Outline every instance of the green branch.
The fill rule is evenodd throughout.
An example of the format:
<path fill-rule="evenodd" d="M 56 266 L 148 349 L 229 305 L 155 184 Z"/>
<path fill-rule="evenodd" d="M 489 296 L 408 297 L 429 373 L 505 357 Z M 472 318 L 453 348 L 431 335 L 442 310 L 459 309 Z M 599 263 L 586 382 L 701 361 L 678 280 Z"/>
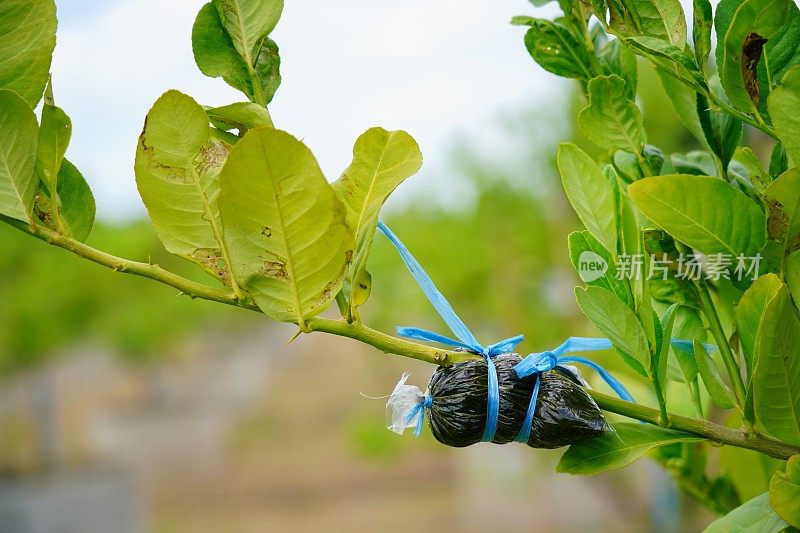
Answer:
<path fill-rule="evenodd" d="M 26 224 L 0 216 L 1 220 L 49 244 L 65 249 L 78 256 L 116 271 L 151 279 L 176 289 L 193 299 L 202 299 L 260 312 L 251 299 L 240 299 L 233 293 L 225 289 L 215 288 L 189 280 L 153 264 L 133 261 L 109 254 L 42 226 L 31 227 Z M 372 346 L 382 351 L 444 366 L 480 357 L 467 352 L 440 349 L 393 337 L 360 324 L 320 317 L 309 318 L 306 326 L 309 331 L 323 332 L 353 339 Z M 785 459 L 800 452 L 800 447 L 792 446 L 746 429 L 733 429 L 703 420 L 668 413 L 671 428 L 703 437 L 715 442 L 758 451 L 777 458 Z M 599 407 L 605 410 L 638 420 L 658 425 L 663 422 L 661 414 L 658 410 L 623 400 L 591 390 L 587 390 Z"/>

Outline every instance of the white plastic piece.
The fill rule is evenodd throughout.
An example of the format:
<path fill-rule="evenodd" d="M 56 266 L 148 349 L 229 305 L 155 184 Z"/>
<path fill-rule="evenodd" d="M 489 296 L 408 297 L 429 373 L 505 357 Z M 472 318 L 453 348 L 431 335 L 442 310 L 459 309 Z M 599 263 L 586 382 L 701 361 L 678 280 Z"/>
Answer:
<path fill-rule="evenodd" d="M 416 386 L 406 384 L 407 379 L 410 377 L 410 373 L 404 373 L 401 377 L 388 399 L 386 406 L 387 424 L 388 429 L 398 434 L 402 435 L 406 428 L 417 426 L 417 417 L 422 415 L 422 409 L 419 413 L 413 420 L 408 420 L 408 416 L 415 407 L 424 400 L 424 395 L 420 389 Z"/>

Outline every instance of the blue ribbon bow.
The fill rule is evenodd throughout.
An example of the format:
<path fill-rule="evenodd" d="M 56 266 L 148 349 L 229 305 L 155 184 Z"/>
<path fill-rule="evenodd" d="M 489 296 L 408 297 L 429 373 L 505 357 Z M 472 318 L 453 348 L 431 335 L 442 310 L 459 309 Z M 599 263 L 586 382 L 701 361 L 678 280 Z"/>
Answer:
<path fill-rule="evenodd" d="M 378 221 L 378 229 L 387 237 L 397 250 L 401 258 L 427 298 L 458 340 L 423 329 L 410 327 L 396 327 L 397 334 L 403 337 L 430 342 L 434 342 L 462 349 L 484 356 L 487 362 L 488 373 L 487 415 L 482 441 L 489 442 L 493 440 L 497 429 L 499 410 L 499 387 L 496 369 L 492 359 L 497 355 L 511 352 L 525 338 L 521 335 L 509 338 L 488 346 L 480 344 L 470 330 L 457 315 L 450 304 L 436 287 L 426 272 L 405 246 L 397 237 L 382 221 Z M 430 408 L 430 396 L 426 395 L 425 399 L 409 413 L 409 422 L 419 413 L 415 435 L 418 436 L 421 431 L 425 408 Z"/>

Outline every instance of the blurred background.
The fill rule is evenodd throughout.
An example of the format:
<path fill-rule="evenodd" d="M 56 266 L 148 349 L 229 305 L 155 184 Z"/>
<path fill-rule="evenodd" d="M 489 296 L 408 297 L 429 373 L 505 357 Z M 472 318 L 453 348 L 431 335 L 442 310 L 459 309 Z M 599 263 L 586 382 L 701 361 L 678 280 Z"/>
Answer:
<path fill-rule="evenodd" d="M 285 345 L 294 330 L 253 313 L 177 296 L 174 290 L 87 263 L 6 227 L 0 227 L 0 532 L 78 532 L 443 531 L 693 531 L 711 518 L 679 494 L 654 462 L 642 461 L 628 470 L 583 479 L 553 473 L 560 451 L 541 451 L 518 445 L 446 449 L 429 437 L 398 436 L 385 429 L 384 400 L 367 399 L 388 394 L 404 370 L 423 389 L 433 369 L 428 365 L 383 354 L 349 340 L 315 333 Z M 554 7 L 535 9 L 524 0 L 350 1 L 290 0 L 274 37 L 281 48 L 283 83 L 271 107 L 277 126 L 305 139 L 331 181 L 349 164 L 354 139 L 371 125 L 406 129 L 417 139 L 426 158 L 423 170 L 400 188 L 387 207 L 385 219 L 420 260 L 466 322 L 487 342 L 524 332 L 523 351 L 542 351 L 569 336 L 598 334 L 579 313 L 572 292 L 578 280 L 569 263 L 565 237 L 579 225 L 562 192 L 553 164 L 558 142 L 571 139 L 593 150 L 574 130 L 575 117 L 583 102 L 575 87 L 539 69 L 522 46 L 523 30 L 507 24 L 513 14 L 555 15 Z M 167 254 L 156 239 L 135 189 L 132 169 L 136 138 L 149 105 L 166 89 L 177 88 L 212 106 L 241 99 L 220 80 L 206 79 L 194 68 L 189 35 L 200 1 L 119 0 L 59 1 L 60 26 L 53 70 L 56 100 L 73 118 L 74 135 L 68 155 L 83 171 L 96 194 L 100 218 L 88 243 L 127 258 L 153 261 L 186 276 L 211 283 L 198 269 Z M 396 323 L 446 331 L 388 244 L 378 236 L 370 264 L 375 288 L 361 315 L 372 326 L 390 333 Z M 677 120 L 652 71 L 641 64 L 641 101 L 652 142 L 668 153 L 698 148 Z M 643 404 L 652 401 L 609 353 L 597 358 L 625 378 Z"/>

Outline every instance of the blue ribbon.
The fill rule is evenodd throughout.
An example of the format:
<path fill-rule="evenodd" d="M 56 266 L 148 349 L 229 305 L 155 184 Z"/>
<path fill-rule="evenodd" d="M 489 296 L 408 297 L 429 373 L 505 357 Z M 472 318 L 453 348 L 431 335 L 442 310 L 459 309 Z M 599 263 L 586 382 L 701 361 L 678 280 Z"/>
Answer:
<path fill-rule="evenodd" d="M 378 230 L 385 235 L 397 250 L 406 266 L 427 298 L 458 340 L 423 329 L 410 327 L 396 327 L 397 334 L 403 337 L 429 342 L 433 342 L 467 350 L 473 353 L 483 355 L 487 362 L 488 374 L 487 413 L 482 441 L 489 442 L 493 440 L 496 433 L 499 413 L 499 387 L 496 368 L 492 360 L 494 356 L 511 352 L 523 339 L 522 334 L 485 347 L 480 344 L 469 329 L 457 315 L 450 304 L 434 284 L 423 268 L 398 238 L 382 221 L 378 221 Z M 409 423 L 420 412 L 415 435 L 421 432 L 425 403 L 431 404 L 430 396 L 426 395 L 425 399 L 412 409 L 408 419 Z"/>
<path fill-rule="evenodd" d="M 422 431 L 425 413 L 425 409 L 430 409 L 432 405 L 432 398 L 429 394 L 425 394 L 420 402 L 414 406 L 407 416 L 406 421 L 407 424 L 411 422 L 414 418 L 418 416 L 414 434 L 415 437 L 419 437 Z"/>

